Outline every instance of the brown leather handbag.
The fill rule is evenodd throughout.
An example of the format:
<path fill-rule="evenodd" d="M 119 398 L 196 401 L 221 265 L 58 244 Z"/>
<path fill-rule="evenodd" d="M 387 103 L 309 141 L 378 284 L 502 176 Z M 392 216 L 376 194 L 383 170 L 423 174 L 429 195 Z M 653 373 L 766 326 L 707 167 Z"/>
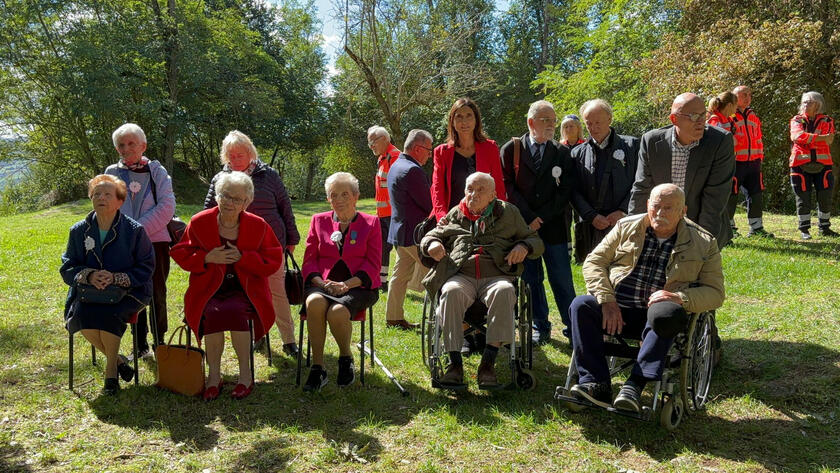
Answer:
<path fill-rule="evenodd" d="M 200 348 L 191 346 L 189 329 L 186 324 L 175 329 L 171 335 L 168 343 L 158 345 L 155 350 L 158 373 L 158 379 L 156 386 L 174 392 L 190 396 L 196 396 L 203 392 L 205 384 L 205 352 Z M 173 338 L 178 333 L 178 344 L 172 344 Z M 183 344 L 182 338 L 186 333 L 186 344 Z"/>

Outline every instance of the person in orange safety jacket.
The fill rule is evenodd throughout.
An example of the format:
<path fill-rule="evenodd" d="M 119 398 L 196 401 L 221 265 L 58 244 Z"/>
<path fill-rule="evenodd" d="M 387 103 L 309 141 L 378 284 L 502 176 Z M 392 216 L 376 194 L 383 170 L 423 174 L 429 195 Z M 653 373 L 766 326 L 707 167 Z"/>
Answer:
<path fill-rule="evenodd" d="M 388 282 L 388 273 L 390 254 L 392 246 L 387 240 L 391 217 L 391 208 L 387 185 L 387 177 L 391 166 L 401 153 L 391 142 L 391 136 L 383 126 L 373 125 L 367 131 L 367 137 L 368 145 L 374 155 L 378 159 L 377 172 L 374 179 L 376 208 L 377 214 L 380 224 L 382 236 L 382 252 L 380 273 L 381 287 L 382 292 L 387 292 Z"/>
<path fill-rule="evenodd" d="M 812 187 L 816 194 L 819 231 L 822 236 L 835 237 L 839 234 L 830 229 L 830 219 L 834 178 L 832 171 L 833 164 L 830 150 L 835 134 L 835 126 L 832 118 L 824 114 L 825 104 L 823 96 L 817 92 L 810 91 L 803 94 L 799 108 L 799 113 L 790 120 L 791 153 L 789 162 L 790 170 L 790 181 L 796 197 L 797 212 L 799 219 L 799 229 L 802 239 L 810 239 L 811 213 L 811 193 Z"/>

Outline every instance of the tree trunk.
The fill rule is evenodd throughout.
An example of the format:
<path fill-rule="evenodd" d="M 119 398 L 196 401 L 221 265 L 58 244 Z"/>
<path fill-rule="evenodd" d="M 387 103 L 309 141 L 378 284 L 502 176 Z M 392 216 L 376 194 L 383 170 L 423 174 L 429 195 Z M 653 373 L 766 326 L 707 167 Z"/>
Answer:
<path fill-rule="evenodd" d="M 168 96 L 167 103 L 162 107 L 161 112 L 164 119 L 164 142 L 162 159 L 166 168 L 171 171 L 174 167 L 174 155 L 177 132 L 177 126 L 175 120 L 178 104 L 178 66 L 179 44 L 176 14 L 176 0 L 167 0 L 167 6 L 166 19 L 157 0 L 151 0 L 150 4 L 155 14 L 156 22 L 164 44 L 164 56 L 166 75 L 165 79 Z"/>
<path fill-rule="evenodd" d="M 312 199 L 312 186 L 317 166 L 317 159 L 313 156 L 310 161 L 307 167 L 307 174 L 305 183 L 304 194 L 304 200 L 308 201 Z"/>

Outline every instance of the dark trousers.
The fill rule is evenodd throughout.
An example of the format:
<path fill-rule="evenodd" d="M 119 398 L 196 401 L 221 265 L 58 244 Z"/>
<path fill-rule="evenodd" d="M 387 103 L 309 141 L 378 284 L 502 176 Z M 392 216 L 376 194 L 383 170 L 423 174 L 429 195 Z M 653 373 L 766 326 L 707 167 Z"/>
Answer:
<path fill-rule="evenodd" d="M 828 228 L 830 224 L 830 216 L 832 209 L 832 193 L 834 178 L 831 166 L 825 166 L 822 171 L 814 173 L 805 172 L 800 166 L 791 168 L 790 179 L 796 200 L 797 213 L 799 217 L 799 230 L 807 230 L 811 227 L 810 216 L 812 208 L 811 201 L 812 188 L 816 194 L 818 212 L 819 228 Z"/>
<path fill-rule="evenodd" d="M 625 324 L 620 334 L 625 338 L 634 338 L 641 339 L 641 346 L 635 363 L 632 368 L 631 375 L 640 376 L 648 380 L 657 380 L 661 378 L 664 367 L 664 359 L 676 335 L 685 329 L 688 319 L 688 315 L 681 305 L 670 302 L 659 302 L 648 308 L 633 309 L 621 308 L 622 317 Z M 606 382 L 610 380 L 609 369 L 604 351 L 604 347 L 601 306 L 593 296 L 583 295 L 575 298 L 570 307 L 573 346 L 576 351 L 575 360 L 578 371 L 580 383 L 593 382 Z"/>
<path fill-rule="evenodd" d="M 379 217 L 380 227 L 381 227 L 382 247 L 381 267 L 380 272 L 380 278 L 382 283 L 387 283 L 388 279 L 388 270 L 390 258 L 390 253 L 393 247 L 387 240 L 391 218 L 390 216 L 388 217 Z"/>
<path fill-rule="evenodd" d="M 744 194 L 748 218 L 761 218 L 763 214 L 763 194 L 764 186 L 760 160 L 755 160 L 751 161 L 737 161 L 735 175 L 733 179 L 733 191 L 730 197 L 727 209 L 730 221 L 734 217 L 736 210 L 739 196 L 739 192 Z"/>
<path fill-rule="evenodd" d="M 170 269 L 169 242 L 157 242 L 153 244 L 155 255 L 155 269 L 152 276 L 153 288 L 153 301 L 152 301 L 157 329 L 157 344 L 162 343 L 164 335 L 168 328 L 167 308 L 166 299 L 167 294 L 166 283 Z M 149 325 L 147 321 L 147 310 L 145 309 L 139 313 L 136 326 L 138 338 L 138 349 L 143 350 L 148 347 L 148 343 L 146 339 L 149 331 Z"/>
<path fill-rule="evenodd" d="M 544 287 L 544 280 L 543 261 L 544 259 L 549 282 L 557 308 L 564 326 L 569 327 L 568 308 L 575 295 L 567 243 L 559 244 L 545 244 L 545 250 L 542 256 L 536 259 L 525 259 L 522 277 L 529 285 L 531 292 L 534 328 L 541 332 L 551 333 L 551 323 L 549 319 L 549 309 L 547 297 Z"/>

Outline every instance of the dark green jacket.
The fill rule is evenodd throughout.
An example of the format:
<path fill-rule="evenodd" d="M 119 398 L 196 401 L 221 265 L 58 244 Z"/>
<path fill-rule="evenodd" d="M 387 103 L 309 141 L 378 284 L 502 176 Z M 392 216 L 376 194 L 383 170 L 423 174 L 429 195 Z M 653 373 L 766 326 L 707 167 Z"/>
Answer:
<path fill-rule="evenodd" d="M 448 222 L 445 226 L 439 226 L 428 232 L 421 242 L 420 249 L 422 255 L 428 257 L 428 248 L 435 241 L 440 241 L 448 253 L 434 265 L 422 282 L 430 294 L 436 294 L 445 282 L 456 274 L 474 252 L 475 246 L 483 246 L 486 252 L 490 255 L 501 272 L 513 276 L 519 276 L 523 269 L 523 264 L 508 265 L 504 259 L 519 242 L 529 248 L 528 258 L 536 258 L 542 255 L 544 246 L 536 231 L 530 229 L 515 206 L 511 204 L 497 199 L 490 218 L 484 225 L 483 233 L 479 228 L 474 235 L 472 222 L 464 215 L 457 206 L 450 210 L 445 217 Z"/>

